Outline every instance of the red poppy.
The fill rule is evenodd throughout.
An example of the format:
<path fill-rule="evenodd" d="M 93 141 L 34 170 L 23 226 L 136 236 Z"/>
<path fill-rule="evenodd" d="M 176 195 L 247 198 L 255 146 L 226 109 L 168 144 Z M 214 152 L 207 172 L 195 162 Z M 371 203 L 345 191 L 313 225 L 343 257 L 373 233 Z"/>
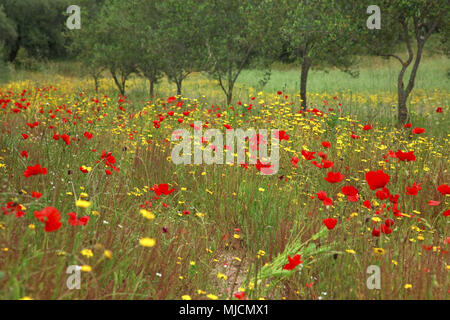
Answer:
<path fill-rule="evenodd" d="M 155 193 L 158 196 L 162 194 L 167 195 L 171 194 L 174 190 L 174 188 L 173 188 L 169 190 L 168 184 L 159 184 L 157 187 L 156 185 L 151 188 Z"/>
<path fill-rule="evenodd" d="M 301 153 L 303 156 L 305 160 L 310 160 L 315 159 L 315 158 L 314 154 L 317 152 L 309 152 L 305 150 L 302 150 Z"/>
<path fill-rule="evenodd" d="M 298 166 L 299 158 L 298 158 L 294 156 L 293 158 L 292 156 L 291 163 L 292 165 L 297 168 Z"/>
<path fill-rule="evenodd" d="M 363 204 L 366 208 L 371 209 L 371 204 L 369 200 L 365 200 L 364 202 L 363 200 Z"/>
<path fill-rule="evenodd" d="M 378 237 L 380 236 L 380 229 L 376 228 L 373 228 L 372 233 L 373 236 Z"/>
<path fill-rule="evenodd" d="M 383 170 L 379 170 L 375 171 L 370 171 L 365 174 L 365 178 L 371 190 L 374 190 L 385 187 L 385 185 L 389 182 L 390 176 L 382 171 Z"/>
<path fill-rule="evenodd" d="M 421 189 L 421 184 L 420 182 L 417 186 L 415 182 L 414 182 L 412 186 L 410 187 L 406 187 L 406 194 L 409 195 L 413 195 L 413 196 L 417 195 L 418 191 L 422 190 Z"/>
<path fill-rule="evenodd" d="M 343 175 L 339 172 L 328 172 L 328 173 L 327 177 L 324 177 L 324 181 L 325 180 L 330 183 L 337 183 L 345 179 L 345 176 Z"/>
<path fill-rule="evenodd" d="M 273 169 L 274 165 L 262 163 L 258 158 L 257 163 L 255 166 L 257 170 L 266 175 L 269 175 L 273 173 L 274 171 Z"/>
<path fill-rule="evenodd" d="M 82 166 L 79 168 L 81 172 L 86 173 L 90 172 L 88 170 L 87 168 L 86 170 L 86 168 Z"/>
<path fill-rule="evenodd" d="M 289 140 L 289 136 L 285 131 L 281 130 L 280 131 L 276 131 L 274 134 L 276 138 L 277 138 L 281 141 L 282 140 L 287 140 L 285 141 Z"/>
<path fill-rule="evenodd" d="M 384 188 L 380 189 L 382 190 L 377 190 L 376 193 L 376 197 L 380 200 L 384 200 L 389 198 L 390 197 L 390 193 L 388 189 L 384 187 Z"/>
<path fill-rule="evenodd" d="M 68 213 L 69 216 L 68 223 L 74 226 L 81 225 L 86 226 L 86 225 L 90 218 L 87 216 L 80 217 L 78 220 L 77 217 L 76 213 L 72 212 Z"/>
<path fill-rule="evenodd" d="M 60 214 L 58 210 L 56 208 L 52 207 L 47 207 L 39 211 L 34 211 L 34 216 L 41 222 L 45 223 L 45 228 L 43 229 L 47 232 L 50 232 L 58 230 L 61 226 L 62 224 L 60 221 Z"/>
<path fill-rule="evenodd" d="M 323 152 L 318 152 L 317 155 L 323 159 L 321 160 L 326 160 L 327 159 L 327 155 Z"/>
<path fill-rule="evenodd" d="M 332 206 L 333 204 L 333 200 L 330 198 L 326 197 L 322 202 L 324 206 Z"/>
<path fill-rule="evenodd" d="M 313 160 L 315 161 L 312 161 L 312 164 L 319 168 L 323 168 L 323 165 L 322 164 L 317 162 L 318 161 Z"/>
<path fill-rule="evenodd" d="M 341 188 L 341 192 L 345 195 L 347 196 L 348 201 L 353 202 L 355 202 L 359 200 L 358 191 L 358 189 L 352 186 L 345 186 Z"/>
<path fill-rule="evenodd" d="M 415 161 L 416 159 L 416 157 L 414 155 L 413 151 L 407 152 L 402 152 L 401 150 L 397 150 L 399 151 L 395 152 L 395 156 L 400 160 L 398 161 Z"/>
<path fill-rule="evenodd" d="M 411 128 L 412 126 L 412 124 L 410 123 L 406 123 L 404 126 L 404 128 Z"/>
<path fill-rule="evenodd" d="M 176 101 L 176 98 L 174 96 L 170 96 L 172 97 L 169 97 L 167 101 L 168 103 L 172 103 L 172 102 Z"/>
<path fill-rule="evenodd" d="M 29 156 L 27 151 L 23 150 L 20 154 L 22 157 L 23 158 L 28 158 L 28 156 Z"/>
<path fill-rule="evenodd" d="M 385 225 L 387 224 L 382 224 L 380 227 L 380 231 L 385 234 L 389 234 L 393 232 L 392 231 L 389 226 Z"/>
<path fill-rule="evenodd" d="M 245 292 L 241 291 L 241 292 L 234 293 L 234 295 L 238 300 L 242 300 L 245 299 Z"/>
<path fill-rule="evenodd" d="M 441 203 L 440 201 L 430 200 L 429 199 L 428 205 L 432 206 L 436 206 L 440 204 Z"/>
<path fill-rule="evenodd" d="M 330 148 L 331 147 L 331 143 L 327 141 L 324 141 L 321 143 L 324 148 Z"/>
<path fill-rule="evenodd" d="M 32 123 L 26 123 L 28 127 L 29 126 L 31 128 L 33 128 L 37 126 L 38 124 L 39 126 L 39 122 L 36 122 Z"/>
<path fill-rule="evenodd" d="M 322 201 L 326 199 L 327 197 L 327 193 L 325 191 L 321 191 L 317 193 L 317 195 L 318 199 Z"/>
<path fill-rule="evenodd" d="M 327 218 L 322 220 L 325 225 L 329 230 L 334 229 L 337 223 L 337 219 L 331 218 Z"/>
<path fill-rule="evenodd" d="M 443 184 L 437 187 L 437 191 L 438 191 L 443 195 L 445 195 L 450 194 L 450 186 L 445 184 Z"/>
<path fill-rule="evenodd" d="M 42 194 L 43 193 L 37 192 L 32 192 L 32 197 L 37 199 L 41 198 Z"/>
<path fill-rule="evenodd" d="M 64 134 L 60 136 L 63 141 L 64 141 L 66 145 L 69 145 L 70 143 L 70 136 L 66 135 L 68 134 Z"/>
<path fill-rule="evenodd" d="M 423 128 L 417 127 L 413 129 L 412 132 L 414 134 L 420 134 L 425 132 L 425 129 Z"/>
<path fill-rule="evenodd" d="M 444 110 L 440 107 L 439 106 L 436 110 L 437 113 L 442 113 L 443 111 Z"/>
<path fill-rule="evenodd" d="M 384 224 L 389 227 L 393 226 L 395 222 L 393 221 L 395 220 L 388 218 L 390 219 L 386 219 Z"/>
<path fill-rule="evenodd" d="M 321 166 L 323 167 L 321 168 L 330 168 L 334 166 L 334 163 L 332 161 L 326 160 L 322 160 Z"/>
<path fill-rule="evenodd" d="M 47 169 L 42 167 L 38 164 L 34 165 L 36 166 L 27 166 L 27 168 L 24 173 L 24 176 L 28 178 L 29 177 L 33 175 L 37 175 L 39 174 L 46 175 L 47 173 Z"/>
<path fill-rule="evenodd" d="M 363 129 L 365 131 L 371 130 L 373 127 L 372 125 L 368 124 L 364 126 Z"/>
<path fill-rule="evenodd" d="M 23 139 L 25 139 L 26 140 L 29 136 L 26 134 L 22 134 Z"/>
<path fill-rule="evenodd" d="M 289 263 L 283 266 L 282 270 L 292 270 L 297 266 L 303 262 L 302 260 L 301 262 L 301 256 L 298 254 L 296 254 L 292 259 L 289 255 L 288 258 Z"/>
<path fill-rule="evenodd" d="M 450 216 L 450 209 L 448 211 L 447 209 L 444 213 L 443 211 L 443 214 L 445 217 Z"/>
<path fill-rule="evenodd" d="M 85 136 L 87 140 L 89 140 L 93 138 L 93 134 L 86 131 L 83 135 Z"/>

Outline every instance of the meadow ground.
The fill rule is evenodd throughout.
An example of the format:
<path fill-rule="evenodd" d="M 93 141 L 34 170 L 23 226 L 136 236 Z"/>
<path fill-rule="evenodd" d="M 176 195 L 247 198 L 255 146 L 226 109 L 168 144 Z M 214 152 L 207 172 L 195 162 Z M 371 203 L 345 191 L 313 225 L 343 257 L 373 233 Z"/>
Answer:
<path fill-rule="evenodd" d="M 274 70 L 264 87 L 259 81 L 264 71 L 244 71 L 239 81 L 232 107 L 223 104 L 223 94 L 213 80 L 202 74 L 194 74 L 184 83 L 183 96 L 172 99 L 174 87 L 163 80 L 157 87 L 158 97 L 149 100 L 146 81 L 138 77 L 130 79 L 127 97 L 119 97 L 110 79 L 102 79 L 100 92 L 93 92 L 93 81 L 73 75 L 59 76 L 56 71 L 18 73 L 11 81 L 0 85 L 0 281 L 0 299 L 414 299 L 449 299 L 448 229 L 450 176 L 449 172 L 448 59 L 439 57 L 423 61 L 409 104 L 410 126 L 396 126 L 395 64 L 363 68 L 358 80 L 338 71 L 313 71 L 309 85 L 310 110 L 300 114 L 300 101 L 295 89 L 298 83 L 299 71 Z M 280 168 L 276 175 L 262 175 L 259 165 L 176 165 L 171 162 L 172 131 L 184 128 L 194 134 L 193 121 L 201 121 L 205 128 L 278 129 L 286 134 L 280 136 Z M 81 289 L 68 289 L 66 269 L 76 264 L 81 271 Z M 379 266 L 379 289 L 370 288 L 374 283 L 370 266 Z M 204 141 L 203 148 L 210 148 L 214 141 Z"/>

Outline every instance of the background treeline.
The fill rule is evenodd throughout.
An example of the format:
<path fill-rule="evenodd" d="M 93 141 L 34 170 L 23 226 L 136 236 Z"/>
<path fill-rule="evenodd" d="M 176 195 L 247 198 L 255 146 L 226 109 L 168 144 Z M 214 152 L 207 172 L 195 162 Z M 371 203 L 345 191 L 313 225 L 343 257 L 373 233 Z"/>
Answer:
<path fill-rule="evenodd" d="M 66 0 L 0 0 L 0 62 L 0 74 L 8 62 L 18 67 L 33 69 L 37 61 L 57 59 L 77 60 L 83 64 L 83 70 L 94 78 L 97 90 L 99 79 L 106 71 L 110 73 L 120 93 L 125 95 L 127 82 L 131 74 L 137 74 L 149 79 L 149 94 L 153 96 L 155 85 L 164 76 L 176 86 L 178 94 L 182 93 L 183 81 L 194 71 L 204 71 L 216 78 L 228 104 L 232 101 L 235 84 L 242 70 L 251 67 L 266 68 L 276 61 L 299 64 L 301 105 L 306 109 L 308 72 L 314 66 L 337 67 L 356 76 L 357 72 L 352 69 L 359 55 L 376 55 L 398 60 L 398 116 L 400 122 L 405 122 L 408 116 L 406 102 L 412 90 L 425 45 L 431 36 L 437 39 L 441 52 L 449 54 L 449 1 L 402 0 L 358 1 L 334 0 L 197 0 L 81 0 L 77 3 L 81 8 L 81 30 L 70 30 L 66 27 L 67 7 L 73 3 Z M 370 15 L 366 10 L 373 3 L 381 8 L 381 29 L 370 30 L 366 23 Z M 400 56 L 396 52 L 407 52 Z"/>

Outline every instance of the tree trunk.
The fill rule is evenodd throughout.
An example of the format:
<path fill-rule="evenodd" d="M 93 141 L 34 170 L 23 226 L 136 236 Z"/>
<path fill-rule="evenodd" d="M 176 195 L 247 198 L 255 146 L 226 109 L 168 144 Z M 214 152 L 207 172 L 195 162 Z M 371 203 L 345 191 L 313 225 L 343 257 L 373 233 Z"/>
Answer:
<path fill-rule="evenodd" d="M 99 76 L 95 75 L 94 75 L 95 91 L 98 92 L 99 85 L 98 80 Z"/>
<path fill-rule="evenodd" d="M 401 124 L 405 124 L 408 115 L 408 111 L 406 106 L 407 94 L 405 91 L 404 86 L 403 80 L 404 74 L 406 71 L 406 65 L 403 65 L 402 69 L 398 77 L 398 82 L 397 87 L 398 85 L 398 123 Z"/>
<path fill-rule="evenodd" d="M 119 90 L 120 94 L 123 96 L 125 96 L 125 83 L 126 79 L 124 80 L 122 76 L 122 84 L 119 82 L 115 73 L 116 72 L 111 72 L 113 78 L 116 85 Z"/>
<path fill-rule="evenodd" d="M 181 95 L 182 84 L 182 80 L 178 81 L 176 81 L 177 89 L 177 95 Z"/>
<path fill-rule="evenodd" d="M 399 95 L 398 104 L 398 123 L 401 124 L 405 124 L 407 120 L 408 116 L 408 111 L 406 105 L 406 97 L 403 96 L 401 99 Z"/>
<path fill-rule="evenodd" d="M 307 106 L 307 95 L 306 97 L 307 91 L 307 77 L 312 63 L 312 59 L 309 57 L 305 57 L 303 60 L 301 67 L 300 91 L 300 96 L 302 101 L 301 104 L 303 110 L 306 110 Z"/>
<path fill-rule="evenodd" d="M 232 101 L 232 88 L 227 94 L 227 106 L 231 106 L 230 105 Z"/>
<path fill-rule="evenodd" d="M 149 80 L 150 84 L 149 89 L 150 98 L 153 98 L 154 96 L 154 80 L 150 79 Z"/>
<path fill-rule="evenodd" d="M 233 80 L 229 80 L 228 91 L 226 95 L 227 95 L 227 106 L 228 106 L 232 103 L 233 91 L 234 86 L 234 82 Z"/>

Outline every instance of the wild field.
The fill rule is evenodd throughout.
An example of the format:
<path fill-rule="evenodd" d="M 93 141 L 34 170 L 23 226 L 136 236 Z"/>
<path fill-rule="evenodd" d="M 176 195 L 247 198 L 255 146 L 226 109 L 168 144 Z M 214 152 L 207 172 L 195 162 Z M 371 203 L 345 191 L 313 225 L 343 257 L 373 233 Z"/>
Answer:
<path fill-rule="evenodd" d="M 157 87 L 158 97 L 148 98 L 146 81 L 135 76 L 129 83 L 127 97 L 119 96 L 111 79 L 102 79 L 99 92 L 92 90 L 93 82 L 85 78 L 42 73 L 30 74 L 0 85 L 0 299 L 363 299 L 449 299 L 449 204 L 450 200 L 448 79 L 445 74 L 448 60 L 425 62 L 409 102 L 410 119 L 406 126 L 397 126 L 395 81 L 389 72 L 378 74 L 363 69 L 358 88 L 342 80 L 346 75 L 334 71 L 310 86 L 310 108 L 302 113 L 294 76 L 284 71 L 274 72 L 266 86 L 257 83 L 263 71 L 244 71 L 236 89 L 236 102 L 227 107 L 214 80 L 200 74 L 193 74 L 186 80 L 182 96 L 175 96 L 173 87 L 164 81 Z M 174 165 L 170 153 L 177 142 L 171 141 L 172 132 L 183 128 L 193 132 L 210 128 L 226 131 L 233 128 L 277 129 L 280 142 L 279 171 L 272 175 L 262 175 L 263 164 Z M 70 288 L 67 281 L 74 271 L 81 270 L 80 289 Z M 202 149 L 210 148 L 215 142 L 203 139 Z M 202 128 L 195 128 L 194 121 L 202 122 Z M 69 266 L 78 266 L 68 273 Z"/>

